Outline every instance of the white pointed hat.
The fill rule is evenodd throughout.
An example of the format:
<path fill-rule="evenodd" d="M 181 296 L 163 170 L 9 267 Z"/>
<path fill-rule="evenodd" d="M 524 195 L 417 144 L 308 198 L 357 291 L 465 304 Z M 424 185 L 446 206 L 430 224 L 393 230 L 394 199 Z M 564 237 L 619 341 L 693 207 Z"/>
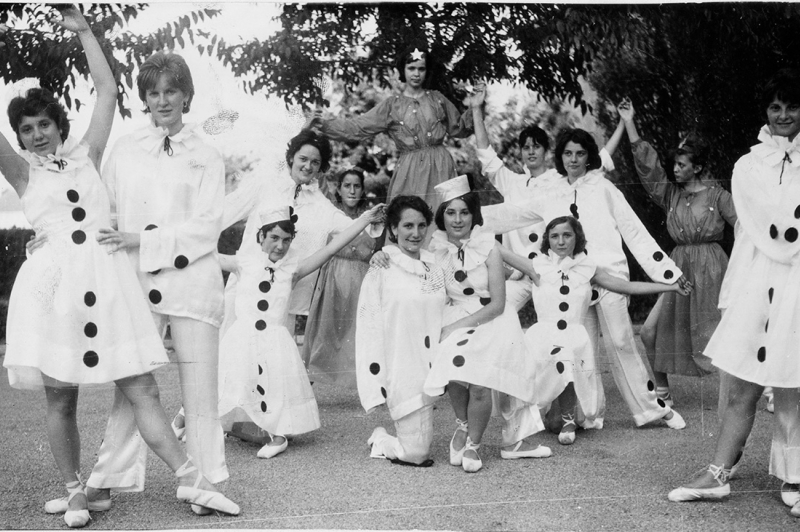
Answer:
<path fill-rule="evenodd" d="M 467 175 L 461 175 L 437 185 L 434 188 L 439 197 L 440 203 L 446 202 L 464 195 L 471 191 L 469 184 Z"/>

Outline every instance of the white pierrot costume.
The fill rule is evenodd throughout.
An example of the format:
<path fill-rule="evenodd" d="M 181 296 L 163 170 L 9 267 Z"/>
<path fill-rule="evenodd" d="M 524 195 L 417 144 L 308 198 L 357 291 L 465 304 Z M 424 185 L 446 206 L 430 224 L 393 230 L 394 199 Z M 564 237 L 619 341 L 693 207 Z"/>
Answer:
<path fill-rule="evenodd" d="M 442 326 L 443 311 L 446 299 L 444 276 L 432 253 L 421 249 L 419 261 L 407 256 L 394 244 L 383 248 L 391 263 L 388 268 L 371 267 L 364 280 L 359 299 L 356 334 L 356 366 L 358 390 L 362 406 L 368 413 L 385 402 L 393 419 L 397 420 L 432 403 L 437 399 L 423 393 L 423 385 L 435 357 Z"/>

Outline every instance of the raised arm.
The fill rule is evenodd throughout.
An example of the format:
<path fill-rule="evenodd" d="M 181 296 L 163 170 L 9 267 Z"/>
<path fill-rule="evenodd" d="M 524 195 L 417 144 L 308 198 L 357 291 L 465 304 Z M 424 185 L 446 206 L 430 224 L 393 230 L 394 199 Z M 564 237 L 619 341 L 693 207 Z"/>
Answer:
<path fill-rule="evenodd" d="M 297 282 L 304 277 L 319 268 L 339 251 L 358 236 L 371 223 L 379 223 L 383 221 L 383 214 L 384 204 L 379 204 L 363 214 L 346 229 L 337 235 L 324 247 L 303 261 L 295 272 L 293 282 Z"/>
<path fill-rule="evenodd" d="M 691 292 L 692 288 L 691 283 L 687 281 L 683 287 L 678 283 L 670 284 L 639 282 L 633 282 L 615 277 L 598 268 L 592 280 L 592 282 L 611 291 L 624 294 L 634 295 L 638 295 L 668 292 L 673 291 L 685 296 Z"/>
<path fill-rule="evenodd" d="M 620 119 L 616 128 L 614 132 L 605 145 L 605 148 L 609 155 L 609 156 L 613 156 L 616 150 L 624 132 L 625 132 L 625 125 L 624 120 Z"/>
<path fill-rule="evenodd" d="M 535 285 L 539 286 L 540 276 L 533 267 L 531 260 L 514 253 L 503 245 L 496 246 L 500 251 L 502 260 L 511 267 L 518 270 L 532 279 Z"/>
<path fill-rule="evenodd" d="M 101 48 L 84 17 L 75 6 L 59 7 L 62 17 L 62 21 L 56 23 L 61 27 L 77 34 L 83 47 L 89 67 L 92 80 L 97 96 L 88 130 L 82 139 L 89 145 L 89 156 L 99 171 L 102 158 L 110 133 L 114 117 L 118 92 L 116 83 L 110 67 Z"/>
<path fill-rule="evenodd" d="M 486 87 L 484 83 L 479 83 L 475 88 L 475 93 L 466 100 L 471 109 L 473 117 L 474 130 L 477 148 L 480 149 L 486 149 L 490 147 L 489 137 L 485 126 L 483 109 L 485 101 L 486 91 Z"/>

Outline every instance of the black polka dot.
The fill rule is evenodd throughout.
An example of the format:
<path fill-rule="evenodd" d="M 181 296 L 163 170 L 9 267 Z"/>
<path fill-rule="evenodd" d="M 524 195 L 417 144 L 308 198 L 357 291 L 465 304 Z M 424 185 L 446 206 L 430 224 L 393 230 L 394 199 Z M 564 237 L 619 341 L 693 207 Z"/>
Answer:
<path fill-rule="evenodd" d="M 73 189 L 71 189 L 67 191 L 67 197 L 70 202 L 75 203 L 79 201 L 80 197 L 77 191 Z"/>
<path fill-rule="evenodd" d="M 560 311 L 565 312 L 569 310 L 569 304 L 566 302 L 561 302 L 559 305 L 559 310 L 562 310 Z"/>
<path fill-rule="evenodd" d="M 79 245 L 84 243 L 86 240 L 86 233 L 81 230 L 77 230 L 72 233 L 72 239 L 74 243 Z"/>
<path fill-rule="evenodd" d="M 387 392 L 385 388 L 383 387 L 382 386 L 380 390 L 382 395 L 385 398 L 387 398 Z"/>
<path fill-rule="evenodd" d="M 426 336 L 424 340 L 424 344 L 426 348 L 430 348 L 430 337 L 428 336 Z"/>
<path fill-rule="evenodd" d="M 594 289 L 592 289 L 591 298 L 592 301 L 596 301 L 599 297 L 599 293 L 598 290 Z"/>
<path fill-rule="evenodd" d="M 557 327 L 559 330 L 563 330 L 567 328 L 567 322 L 564 320 L 559 320 L 557 323 Z"/>
<path fill-rule="evenodd" d="M 653 259 L 658 262 L 662 261 L 664 257 L 663 253 L 660 251 L 658 251 L 653 254 Z"/>
<path fill-rule="evenodd" d="M 95 294 L 91 291 L 87 291 L 85 294 L 84 298 L 84 302 L 88 307 L 92 307 L 96 302 L 96 298 Z"/>
<path fill-rule="evenodd" d="M 147 272 L 151 275 L 158 275 L 161 271 L 161 269 L 156 270 L 151 272 Z"/>
<path fill-rule="evenodd" d="M 189 265 L 189 261 L 187 257 L 183 255 L 178 255 L 180 256 L 177 256 L 174 262 L 174 266 L 178 269 L 182 269 Z"/>
<path fill-rule="evenodd" d="M 769 288 L 768 292 L 769 302 L 772 303 L 774 292 L 774 288 Z"/>
<path fill-rule="evenodd" d="M 766 334 L 768 332 L 769 320 L 767 320 L 767 322 L 765 323 L 765 327 L 764 329 Z"/>
<path fill-rule="evenodd" d="M 800 219 L 800 205 L 797 206 L 794 212 L 794 216 L 796 219 Z"/>
<path fill-rule="evenodd" d="M 470 335 L 474 333 L 476 331 L 473 329 L 468 331 L 467 330 L 466 334 L 470 334 Z"/>
<path fill-rule="evenodd" d="M 147 231 L 152 230 L 157 228 L 158 227 L 154 224 L 150 224 L 145 227 L 145 231 Z"/>
<path fill-rule="evenodd" d="M 369 367 L 370 372 L 374 375 L 377 375 L 380 371 L 380 365 L 377 363 L 371 363 Z"/>
<path fill-rule="evenodd" d="M 455 280 L 459 282 L 463 282 L 467 278 L 467 274 L 463 270 L 459 270 L 455 272 L 454 276 Z"/>
<path fill-rule="evenodd" d="M 559 291 L 562 295 L 566 295 L 569 294 L 570 290 L 570 288 L 569 287 L 565 285 L 560 287 Z"/>
<path fill-rule="evenodd" d="M 258 373 L 259 375 L 263 374 L 263 369 L 261 365 L 258 365 Z"/>
<path fill-rule="evenodd" d="M 299 218 L 299 216 L 295 214 L 292 214 L 290 217 L 290 221 L 294 224 L 296 224 Z"/>
<path fill-rule="evenodd" d="M 162 295 L 161 294 L 158 290 L 154 289 L 149 292 L 148 296 L 151 303 L 155 304 L 159 304 L 160 303 L 162 299 Z"/>
<path fill-rule="evenodd" d="M 99 357 L 97 353 L 93 351 L 88 351 L 84 354 L 83 361 L 86 366 L 91 368 L 96 366 L 99 361 Z"/>
<path fill-rule="evenodd" d="M 92 322 L 89 322 L 85 325 L 84 330 L 84 334 L 89 338 L 94 338 L 97 334 L 98 330 L 96 324 Z"/>
<path fill-rule="evenodd" d="M 84 220 L 86 216 L 86 212 L 83 208 L 77 207 L 72 211 L 72 215 L 73 219 L 77 222 L 80 222 Z"/>
<path fill-rule="evenodd" d="M 266 329 L 267 325 L 265 321 L 263 320 L 259 320 L 255 322 L 255 328 L 260 331 L 262 331 Z"/>
<path fill-rule="evenodd" d="M 483 297 L 479 299 L 480 303 L 484 306 L 489 305 L 487 304 L 491 303 L 491 298 L 483 298 Z"/>
<path fill-rule="evenodd" d="M 798 236 L 798 231 L 796 228 L 792 227 L 792 228 L 787 229 L 784 234 L 784 238 L 789 242 L 794 242 L 797 240 Z"/>
<path fill-rule="evenodd" d="M 474 294 L 474 289 L 470 287 L 468 287 L 463 290 L 463 294 L 469 296 Z"/>
<path fill-rule="evenodd" d="M 464 365 L 465 361 L 464 357 L 460 355 L 458 355 L 453 358 L 453 365 L 457 367 L 461 367 Z"/>
<path fill-rule="evenodd" d="M 665 279 L 669 279 L 673 278 L 674 274 L 671 270 L 666 270 L 664 273 L 664 277 Z"/>
<path fill-rule="evenodd" d="M 457 342 L 456 346 L 463 346 L 467 344 L 469 340 L 467 339 Z"/>
<path fill-rule="evenodd" d="M 771 224 L 769 231 L 770 237 L 774 239 L 777 238 L 778 234 L 778 232 L 777 227 L 773 224 L 772 226 Z"/>
<path fill-rule="evenodd" d="M 267 300 L 259 300 L 257 304 L 257 306 L 258 310 L 263 311 L 267 311 L 269 307 L 269 304 Z"/>
<path fill-rule="evenodd" d="M 257 385 L 256 389 L 259 394 L 261 395 L 265 395 L 265 391 L 263 387 L 261 385 Z"/>
<path fill-rule="evenodd" d="M 532 252 L 528 254 L 528 258 L 530 259 L 534 259 L 537 255 L 537 253 L 536 252 Z"/>
<path fill-rule="evenodd" d="M 647 387 L 648 391 L 652 392 L 655 390 L 655 386 L 652 380 L 648 380 L 647 383 Z"/>
<path fill-rule="evenodd" d="M 269 292 L 271 288 L 271 284 L 267 281 L 261 281 L 258 286 L 260 291 L 263 293 L 265 293 Z"/>
<path fill-rule="evenodd" d="M 563 362 L 559 361 L 556 365 L 556 368 L 559 374 L 562 374 L 564 371 L 564 366 Z"/>
<path fill-rule="evenodd" d="M 666 406 L 665 402 L 660 398 L 657 398 L 657 403 L 661 408 L 665 408 Z"/>
<path fill-rule="evenodd" d="M 538 236 L 536 233 L 531 233 L 529 236 L 530 243 L 531 242 L 533 243 L 537 242 L 539 237 Z"/>
<path fill-rule="evenodd" d="M 266 413 L 267 409 L 267 405 L 266 402 L 262 401 L 260 405 L 261 411 L 265 413 Z"/>
<path fill-rule="evenodd" d="M 551 350 L 550 354 L 553 355 L 555 355 L 559 353 L 562 349 L 561 347 L 555 347 L 555 348 Z"/>
<path fill-rule="evenodd" d="M 759 362 L 764 362 L 766 357 L 766 348 L 762 346 L 758 350 L 757 354 L 757 358 Z"/>

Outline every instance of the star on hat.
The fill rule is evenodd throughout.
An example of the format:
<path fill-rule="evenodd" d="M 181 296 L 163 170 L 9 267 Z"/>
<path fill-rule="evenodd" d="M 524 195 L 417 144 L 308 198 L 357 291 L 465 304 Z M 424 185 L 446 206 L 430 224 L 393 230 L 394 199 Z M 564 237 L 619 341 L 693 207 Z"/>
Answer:
<path fill-rule="evenodd" d="M 424 53 L 417 48 L 415 48 L 413 52 L 410 54 L 412 59 L 416 61 L 423 59 Z"/>

